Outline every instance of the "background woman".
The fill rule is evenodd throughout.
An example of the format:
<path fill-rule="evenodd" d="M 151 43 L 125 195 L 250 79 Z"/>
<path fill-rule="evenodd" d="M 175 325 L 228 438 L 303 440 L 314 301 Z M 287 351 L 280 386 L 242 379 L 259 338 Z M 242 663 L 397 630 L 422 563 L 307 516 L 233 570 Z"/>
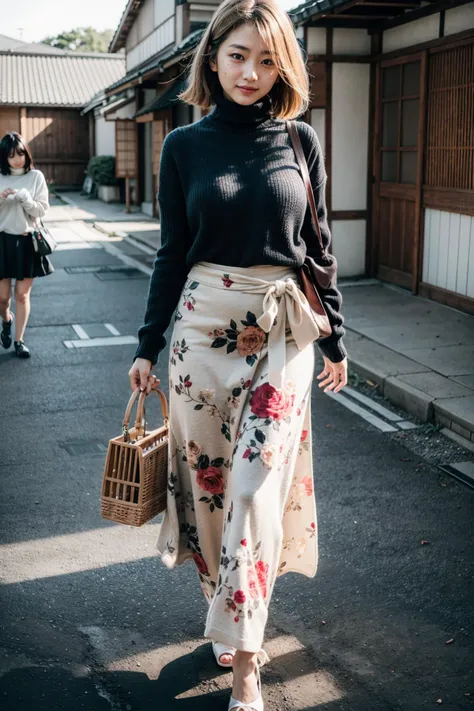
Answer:
<path fill-rule="evenodd" d="M 2 328 L 0 334 L 0 342 L 5 349 L 10 348 L 12 341 L 13 314 L 10 310 L 12 289 L 10 280 L 15 279 L 16 318 L 14 347 L 17 357 L 28 358 L 31 354 L 23 340 L 30 312 L 30 294 L 34 278 L 48 275 L 55 271 L 49 259 L 38 255 L 35 251 L 31 234 L 35 229 L 35 219 L 44 217 L 49 207 L 47 183 L 41 171 L 34 169 L 31 153 L 25 140 L 16 132 L 9 132 L 0 141 L 0 316 L 2 320 Z"/>
<path fill-rule="evenodd" d="M 164 334 L 177 307 L 170 352 L 170 453 L 167 509 L 156 546 L 168 569 L 193 559 L 209 607 L 204 635 L 212 640 L 217 663 L 233 667 L 233 689 L 229 709 L 263 710 L 258 663 L 267 660 L 262 644 L 275 577 L 291 571 L 314 577 L 317 564 L 317 530 L 311 454 L 311 390 L 314 367 L 313 341 L 318 338 L 304 294 L 297 286 L 297 270 L 307 253 L 326 264 L 336 261 L 327 251 L 330 242 L 325 203 L 326 175 L 321 147 L 313 127 L 304 122 L 296 122 L 309 167 L 326 253 L 306 247 L 316 243 L 306 192 L 284 120 L 300 116 L 308 105 L 308 76 L 291 21 L 274 0 L 226 0 L 217 9 L 194 55 L 188 88 L 179 98 L 204 109 L 215 103 L 214 111 L 195 123 L 175 129 L 167 135 L 162 148 L 159 185 L 162 245 L 155 261 L 144 324 L 139 333 L 140 342 L 129 374 L 132 388 L 150 389 L 158 381 L 149 373 L 166 342 Z M 324 355 L 324 369 L 318 376 L 326 390 L 340 391 L 347 381 L 347 362 L 342 340 L 341 295 L 333 283 L 322 296 L 332 324 L 332 335 L 318 343 Z"/>

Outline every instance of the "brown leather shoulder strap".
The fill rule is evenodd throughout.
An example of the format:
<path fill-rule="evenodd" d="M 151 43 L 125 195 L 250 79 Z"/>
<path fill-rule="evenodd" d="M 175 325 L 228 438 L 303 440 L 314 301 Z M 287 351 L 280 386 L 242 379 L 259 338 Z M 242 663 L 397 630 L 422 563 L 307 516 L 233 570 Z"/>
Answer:
<path fill-rule="evenodd" d="M 306 160 L 296 125 L 296 121 L 286 120 L 287 129 L 293 146 L 300 169 L 302 177 L 305 183 L 314 226 L 318 237 L 319 245 L 322 254 L 324 254 L 324 249 L 320 227 L 316 209 L 313 191 L 311 184 Z"/>

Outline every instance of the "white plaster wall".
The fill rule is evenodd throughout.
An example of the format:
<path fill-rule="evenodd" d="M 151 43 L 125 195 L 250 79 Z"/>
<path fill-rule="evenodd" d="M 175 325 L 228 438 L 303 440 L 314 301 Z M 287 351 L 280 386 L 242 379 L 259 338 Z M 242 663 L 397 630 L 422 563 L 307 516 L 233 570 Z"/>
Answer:
<path fill-rule="evenodd" d="M 113 121 L 119 119 L 133 118 L 136 112 L 135 105 L 135 101 L 131 101 L 131 102 L 120 108 L 116 111 L 107 115 L 107 121 Z"/>
<path fill-rule="evenodd" d="M 333 50 L 334 54 L 350 54 L 363 55 L 370 54 L 371 46 L 371 40 L 367 31 L 362 29 L 335 28 L 333 38 Z"/>
<path fill-rule="evenodd" d="M 154 4 L 153 0 L 144 0 L 141 5 L 139 13 L 136 22 L 138 29 L 138 37 L 139 41 L 146 37 L 155 28 L 154 17 Z"/>
<path fill-rule="evenodd" d="M 338 277 L 348 277 L 363 276 L 365 272 L 366 227 L 366 220 L 334 220 L 331 225 L 332 239 L 332 250 L 338 262 Z"/>
<path fill-rule="evenodd" d="M 325 153 L 325 109 L 311 109 L 311 124 L 318 136 L 319 141 L 321 145 L 323 153 Z"/>
<path fill-rule="evenodd" d="M 445 25 L 444 30 L 445 36 L 451 34 L 474 28 L 474 2 L 471 2 L 459 7 L 450 9 L 445 12 Z"/>
<path fill-rule="evenodd" d="M 308 28 L 307 35 L 307 50 L 308 54 L 326 54 L 326 29 L 324 28 L 314 27 L 316 28 Z"/>
<path fill-rule="evenodd" d="M 116 155 L 115 144 L 115 122 L 106 121 L 101 115 L 95 118 L 95 151 L 96 155 Z"/>
<path fill-rule="evenodd" d="M 383 33 L 383 52 L 385 53 L 406 47 L 429 41 L 439 37 L 439 14 L 434 14 L 388 30 Z"/>
<path fill-rule="evenodd" d="M 156 27 L 164 21 L 165 19 L 174 14 L 175 10 L 175 0 L 154 0 L 154 27 Z"/>
<path fill-rule="evenodd" d="M 474 217 L 430 209 L 426 209 L 425 214 L 424 245 L 423 252 L 423 282 L 457 293 L 474 298 Z"/>
<path fill-rule="evenodd" d="M 334 63 L 333 69 L 332 112 L 332 210 L 346 210 L 367 209 L 367 174 L 369 115 L 369 90 L 370 68 L 367 64 Z"/>

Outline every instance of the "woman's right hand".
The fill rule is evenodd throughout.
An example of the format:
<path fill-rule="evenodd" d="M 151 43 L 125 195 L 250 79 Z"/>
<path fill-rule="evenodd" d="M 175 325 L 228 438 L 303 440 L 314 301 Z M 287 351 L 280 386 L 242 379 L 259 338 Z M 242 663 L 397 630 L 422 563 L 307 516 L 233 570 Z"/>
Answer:
<path fill-rule="evenodd" d="M 10 195 L 14 195 L 17 191 L 15 189 L 11 188 L 7 188 L 2 192 L 0 193 L 0 197 L 3 199 L 8 199 L 6 198 Z"/>
<path fill-rule="evenodd" d="M 147 395 L 150 393 L 151 389 L 159 385 L 160 381 L 155 375 L 151 375 L 150 373 L 152 366 L 151 361 L 141 358 L 137 358 L 132 365 L 128 373 L 132 390 L 136 390 L 138 388 L 143 391 L 146 390 Z"/>

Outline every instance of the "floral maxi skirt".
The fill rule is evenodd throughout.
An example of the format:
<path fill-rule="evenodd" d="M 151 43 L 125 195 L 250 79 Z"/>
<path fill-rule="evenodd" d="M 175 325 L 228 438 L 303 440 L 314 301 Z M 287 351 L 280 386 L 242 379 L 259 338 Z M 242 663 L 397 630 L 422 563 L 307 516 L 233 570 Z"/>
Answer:
<path fill-rule="evenodd" d="M 275 578 L 291 571 L 315 577 L 318 559 L 316 505 L 314 493 L 311 448 L 311 390 L 314 368 L 313 340 L 317 337 L 305 297 L 297 287 L 295 271 L 286 267 L 270 266 L 235 268 L 201 262 L 191 269 L 178 306 L 170 350 L 170 429 L 167 509 L 158 536 L 157 547 L 163 563 L 171 569 L 193 558 L 209 608 L 204 636 L 248 652 L 260 652 Z"/>

